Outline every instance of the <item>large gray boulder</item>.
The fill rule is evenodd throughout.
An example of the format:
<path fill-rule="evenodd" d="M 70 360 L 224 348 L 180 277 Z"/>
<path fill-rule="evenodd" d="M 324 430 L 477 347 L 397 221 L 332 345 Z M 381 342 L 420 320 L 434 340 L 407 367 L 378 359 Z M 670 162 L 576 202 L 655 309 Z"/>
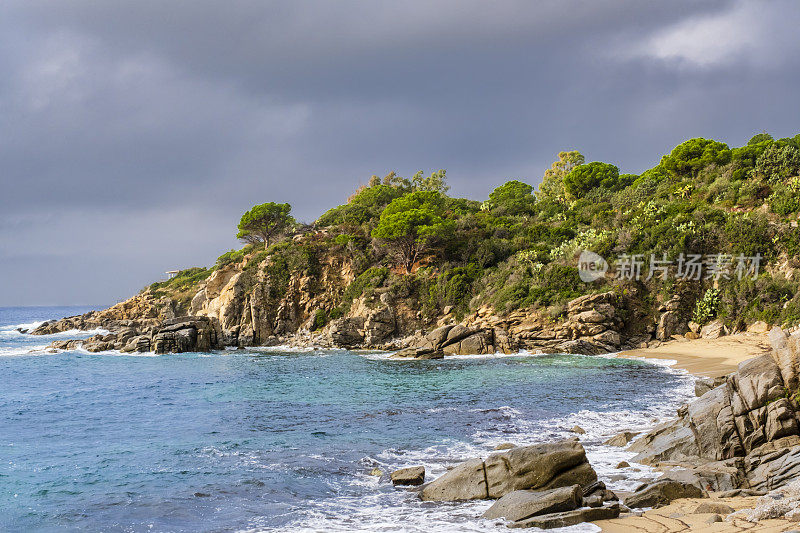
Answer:
<path fill-rule="evenodd" d="M 215 320 L 207 317 L 181 317 L 164 321 L 154 334 L 150 345 L 156 354 L 194 352 L 205 352 L 221 347 L 219 325 Z"/>
<path fill-rule="evenodd" d="M 587 486 L 597 480 L 597 475 L 588 462 L 582 445 L 576 440 L 565 441 L 514 448 L 504 452 L 491 455 L 484 461 L 480 459 L 472 459 L 456 467 L 427 485 L 421 493 L 421 499 L 428 501 L 449 501 L 498 498 L 517 490 L 540 490 L 575 485 Z"/>
<path fill-rule="evenodd" d="M 513 521 L 520 521 L 537 515 L 568 511 L 581 507 L 583 499 L 582 488 L 578 485 L 542 491 L 522 490 L 511 492 L 497 500 L 481 517 L 489 519 L 503 519 Z"/>
<path fill-rule="evenodd" d="M 667 505 L 673 500 L 683 498 L 697 498 L 708 497 L 707 493 L 695 485 L 673 480 L 659 481 L 640 487 L 623 501 L 628 508 L 659 507 Z"/>

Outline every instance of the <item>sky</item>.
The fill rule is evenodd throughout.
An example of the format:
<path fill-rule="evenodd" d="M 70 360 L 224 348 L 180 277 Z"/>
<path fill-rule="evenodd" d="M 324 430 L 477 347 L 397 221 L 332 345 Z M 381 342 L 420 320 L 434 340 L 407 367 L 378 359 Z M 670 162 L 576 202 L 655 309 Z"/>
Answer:
<path fill-rule="evenodd" d="M 221 253 L 240 246 L 235 237 L 239 216 L 257 202 L 289 202 L 297 219 L 309 223 L 375 175 L 446 169 L 452 195 L 484 200 L 495 187 L 513 178 L 537 185 L 560 150 L 579 149 L 587 159 L 613 162 L 624 172 L 638 173 L 656 164 L 674 146 L 691 137 L 710 137 L 737 147 L 762 130 L 781 138 L 800 133 L 800 38 L 800 4 L 792 0 L 673 1 L 669 2 L 544 0 L 275 1 L 135 0 L 6 0 L 0 4 L 0 306 L 45 305 L 108 305 L 132 295 L 170 270 L 212 264 Z"/>

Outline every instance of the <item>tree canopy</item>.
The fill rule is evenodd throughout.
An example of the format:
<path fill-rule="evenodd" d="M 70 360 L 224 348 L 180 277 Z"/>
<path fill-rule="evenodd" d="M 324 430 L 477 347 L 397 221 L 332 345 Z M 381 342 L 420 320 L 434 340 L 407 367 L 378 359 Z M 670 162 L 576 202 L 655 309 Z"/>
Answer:
<path fill-rule="evenodd" d="M 723 165 L 731 161 L 731 153 L 727 144 L 703 138 L 693 138 L 682 143 L 674 148 L 670 154 L 663 157 L 661 164 L 668 171 L 676 175 L 683 175 L 688 174 L 695 178 L 699 170 L 712 164 Z"/>
<path fill-rule="evenodd" d="M 565 193 L 563 182 L 565 177 L 576 167 L 585 163 L 585 157 L 578 151 L 574 150 L 572 151 L 563 151 L 558 153 L 558 160 L 552 163 L 551 167 L 545 171 L 542 182 L 539 187 L 539 195 L 553 199 L 563 199 Z"/>
<path fill-rule="evenodd" d="M 609 191 L 617 191 L 631 184 L 635 176 L 628 174 L 620 176 L 618 167 L 611 164 L 600 162 L 593 162 L 575 167 L 564 179 L 564 187 L 566 192 L 574 198 L 581 198 L 594 189 L 601 187 Z"/>
<path fill-rule="evenodd" d="M 379 239 L 391 248 L 406 272 L 410 273 L 421 252 L 427 248 L 436 237 L 443 237 L 452 230 L 453 224 L 442 217 L 446 198 L 441 193 L 434 191 L 417 191 L 396 199 L 382 211 L 377 227 L 371 232 L 373 237 Z"/>
<path fill-rule="evenodd" d="M 413 175 L 411 182 L 412 191 L 432 191 L 440 193 L 443 195 L 449 191 L 449 187 L 446 183 L 446 170 L 442 169 L 431 173 L 431 176 L 425 177 L 422 169 Z"/>
<path fill-rule="evenodd" d="M 533 188 L 531 185 L 516 180 L 512 180 L 496 188 L 489 196 L 489 207 L 498 214 L 505 215 L 519 215 L 532 213 L 535 202 L 535 198 L 532 194 Z"/>
<path fill-rule="evenodd" d="M 291 225 L 295 223 L 294 219 L 290 216 L 291 208 L 290 204 L 286 203 L 281 204 L 270 202 L 257 205 L 242 215 L 238 227 L 237 238 L 249 243 L 264 243 L 267 248 L 272 239 L 282 233 Z"/>

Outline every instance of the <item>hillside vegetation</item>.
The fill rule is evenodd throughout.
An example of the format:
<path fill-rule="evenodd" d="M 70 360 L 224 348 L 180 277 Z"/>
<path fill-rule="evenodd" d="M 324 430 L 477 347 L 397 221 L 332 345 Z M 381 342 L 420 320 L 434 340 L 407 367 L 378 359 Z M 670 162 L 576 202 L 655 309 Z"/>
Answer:
<path fill-rule="evenodd" d="M 613 291 L 638 299 L 644 312 L 654 316 L 659 305 L 678 294 L 687 317 L 701 324 L 720 317 L 733 329 L 760 319 L 779 326 L 800 323 L 800 233 L 797 222 L 800 208 L 800 135 L 777 140 L 764 133 L 754 136 L 744 147 L 730 148 L 724 143 L 702 138 L 690 139 L 671 150 L 656 166 L 638 175 L 623 173 L 614 163 L 586 162 L 578 151 L 561 152 L 538 188 L 514 179 L 495 189 L 485 201 L 449 197 L 445 170 L 406 179 L 394 174 L 372 178 L 342 205 L 332 208 L 311 225 L 296 224 L 282 204 L 263 204 L 247 212 L 247 228 L 257 227 L 254 212 L 271 212 L 273 226 L 282 228 L 280 235 L 260 240 L 255 231 L 238 229 L 250 244 L 222 255 L 212 267 L 185 270 L 171 280 L 150 285 L 150 292 L 188 303 L 198 286 L 217 269 L 238 264 L 244 275 L 269 279 L 269 295 L 277 300 L 287 291 L 291 276 L 301 274 L 312 281 L 312 292 L 329 293 L 312 318 L 316 329 L 345 314 L 358 297 L 387 293 L 414 302 L 422 321 L 431 321 L 449 312 L 458 318 L 487 305 L 500 315 L 519 309 L 534 310 L 554 320 L 564 317 L 566 302 L 583 294 Z M 688 255 L 729 256 L 735 266 L 737 257 L 761 255 L 759 274 L 736 275 L 735 270 L 695 280 L 680 279 L 673 270 L 665 277 L 646 278 L 650 255 L 673 262 Z M 641 254 L 646 264 L 640 280 L 607 277 L 587 284 L 579 279 L 577 256 L 583 249 L 596 252 L 613 264 L 619 256 Z M 326 286 L 320 271 L 332 256 L 346 258 L 349 274 L 344 285 Z M 275 222 L 275 212 L 287 218 Z"/>

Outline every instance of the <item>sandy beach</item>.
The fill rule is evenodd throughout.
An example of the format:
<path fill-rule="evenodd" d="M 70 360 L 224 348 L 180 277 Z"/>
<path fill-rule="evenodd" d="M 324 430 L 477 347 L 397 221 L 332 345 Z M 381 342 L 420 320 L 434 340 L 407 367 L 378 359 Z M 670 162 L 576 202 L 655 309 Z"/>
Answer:
<path fill-rule="evenodd" d="M 621 352 L 619 357 L 662 359 L 676 361 L 675 368 L 685 369 L 693 375 L 705 377 L 718 377 L 726 375 L 736 370 L 738 363 L 771 351 L 767 335 L 751 333 L 742 333 L 736 335 L 726 336 L 715 339 L 704 339 L 690 340 L 686 339 L 672 340 L 658 347 L 632 350 Z"/>
<path fill-rule="evenodd" d="M 724 504 L 736 510 L 754 508 L 759 497 L 717 498 L 712 492 L 709 499 L 686 499 L 676 500 L 667 506 L 647 511 L 641 516 L 631 516 L 595 522 L 606 533 L 668 533 L 686 531 L 732 533 L 744 531 L 761 532 L 779 532 L 800 529 L 800 524 L 780 519 L 753 523 L 740 519 L 725 521 L 710 513 L 696 513 L 697 507 L 702 503 L 714 502 Z M 735 371 L 738 364 L 746 360 L 769 352 L 771 348 L 766 334 L 744 333 L 715 339 L 673 340 L 658 347 L 626 351 L 619 354 L 623 357 L 675 360 L 675 368 L 683 369 L 694 375 L 706 377 L 720 377 Z"/>

